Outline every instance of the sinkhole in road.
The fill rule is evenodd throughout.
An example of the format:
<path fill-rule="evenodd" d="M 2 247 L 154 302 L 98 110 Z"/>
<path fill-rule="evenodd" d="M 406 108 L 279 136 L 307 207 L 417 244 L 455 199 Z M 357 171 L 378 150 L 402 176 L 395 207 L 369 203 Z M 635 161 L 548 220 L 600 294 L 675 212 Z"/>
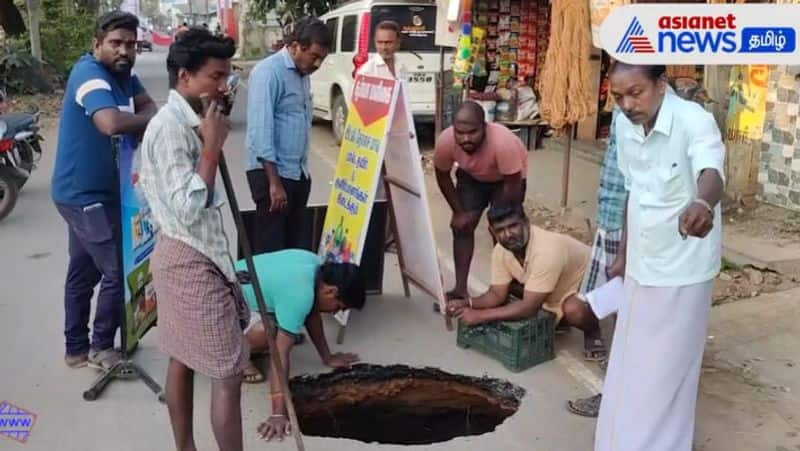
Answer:
<path fill-rule="evenodd" d="M 506 381 L 485 377 L 479 378 L 450 374 L 434 368 L 414 368 L 403 365 L 384 366 L 360 364 L 347 369 L 340 369 L 328 374 L 300 376 L 292 379 L 291 388 L 301 430 L 304 435 L 322 437 L 347 438 L 369 443 L 412 445 L 423 445 L 447 441 L 457 437 L 478 435 L 491 432 L 518 409 L 525 390 Z"/>

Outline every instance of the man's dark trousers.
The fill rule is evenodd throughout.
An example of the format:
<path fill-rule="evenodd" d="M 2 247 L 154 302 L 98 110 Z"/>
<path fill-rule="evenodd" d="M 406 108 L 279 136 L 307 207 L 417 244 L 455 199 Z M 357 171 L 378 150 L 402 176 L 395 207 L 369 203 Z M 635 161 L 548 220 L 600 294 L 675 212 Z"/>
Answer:
<path fill-rule="evenodd" d="M 254 223 L 255 235 L 252 240 L 254 253 L 273 252 L 292 248 L 309 249 L 311 242 L 311 232 L 305 220 L 305 211 L 311 188 L 311 180 L 303 175 L 299 181 L 281 177 L 281 181 L 287 197 L 287 208 L 281 212 L 269 212 L 270 202 L 269 185 L 265 171 L 258 169 L 246 172 L 253 199 L 256 205 L 256 217 Z"/>
<path fill-rule="evenodd" d="M 91 343 L 91 350 L 101 351 L 113 347 L 116 331 L 119 326 L 123 289 L 121 271 L 118 258 L 119 206 L 99 203 L 84 207 L 56 205 L 59 212 L 68 224 L 69 234 L 69 265 L 66 278 L 64 303 L 65 311 L 65 324 L 66 354 L 71 355 L 80 355 L 88 352 L 90 348 L 88 323 L 90 318 L 91 300 L 96 285 L 100 283 Z"/>

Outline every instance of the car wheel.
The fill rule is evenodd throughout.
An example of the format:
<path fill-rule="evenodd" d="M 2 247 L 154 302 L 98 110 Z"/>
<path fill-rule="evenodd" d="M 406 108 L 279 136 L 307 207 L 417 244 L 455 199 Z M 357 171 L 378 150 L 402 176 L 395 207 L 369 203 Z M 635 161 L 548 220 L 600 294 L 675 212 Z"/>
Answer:
<path fill-rule="evenodd" d="M 337 93 L 335 98 L 334 98 L 332 110 L 332 129 L 337 145 L 341 143 L 344 134 L 347 116 L 348 112 L 348 108 L 344 97 L 341 93 Z"/>

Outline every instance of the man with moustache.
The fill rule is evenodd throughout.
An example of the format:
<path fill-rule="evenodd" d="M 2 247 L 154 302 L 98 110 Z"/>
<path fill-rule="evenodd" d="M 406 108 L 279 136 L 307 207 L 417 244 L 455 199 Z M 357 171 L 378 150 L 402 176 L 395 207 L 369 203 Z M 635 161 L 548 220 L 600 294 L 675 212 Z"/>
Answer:
<path fill-rule="evenodd" d="M 453 232 L 453 249 L 456 285 L 447 295 L 451 299 L 464 299 L 468 298 L 467 285 L 469 270 L 474 250 L 474 232 L 484 211 L 489 205 L 522 203 L 525 196 L 527 165 L 527 152 L 521 140 L 502 124 L 486 123 L 484 110 L 477 102 L 465 101 L 457 108 L 452 126 L 442 132 L 436 144 L 433 159 L 438 186 L 452 210 L 451 228 Z M 454 183 L 451 175 L 452 169 L 457 164 Z"/>
<path fill-rule="evenodd" d="M 310 90 L 310 75 L 318 69 L 327 55 L 332 41 L 329 30 L 322 21 L 314 17 L 306 17 L 297 22 L 286 47 L 257 64 L 250 75 L 246 133 L 247 177 L 253 199 L 256 205 L 255 235 L 253 239 L 254 253 L 260 253 L 306 247 L 308 234 L 303 225 L 304 210 L 310 193 L 311 181 L 307 163 L 313 107 Z"/>
<path fill-rule="evenodd" d="M 487 292 L 478 297 L 447 301 L 447 313 L 458 318 L 465 325 L 474 325 L 496 321 L 520 320 L 535 317 L 541 309 L 550 312 L 555 316 L 555 323 L 576 327 L 584 332 L 584 350 L 586 358 L 595 359 L 605 357 L 605 350 L 598 321 L 589 304 L 580 298 L 579 289 L 590 258 L 590 250 L 588 246 L 566 235 L 551 232 L 531 225 L 519 203 L 510 205 L 496 204 L 491 207 L 487 215 L 491 230 L 498 242 L 493 251 L 491 261 L 491 285 Z M 521 300 L 509 302 L 509 291 L 512 280 L 524 285 L 524 293 Z"/>
<path fill-rule="evenodd" d="M 365 75 L 396 79 L 401 79 L 405 78 L 405 67 L 397 67 L 397 62 L 395 56 L 401 45 L 401 40 L 400 27 L 397 22 L 389 20 L 384 20 L 377 24 L 375 30 L 374 41 L 376 53 L 369 61 L 359 68 L 358 73 Z"/>
<path fill-rule="evenodd" d="M 51 184 L 51 196 L 57 209 L 68 225 L 69 240 L 69 262 L 65 286 L 65 335 L 66 347 L 65 362 L 71 369 L 88 365 L 107 370 L 119 361 L 120 355 L 114 349 L 114 337 L 120 322 L 119 303 L 124 294 L 117 252 L 120 227 L 117 175 L 111 147 L 111 136 L 119 134 L 141 135 L 157 108 L 132 70 L 136 57 L 137 17 L 127 12 L 112 11 L 97 19 L 92 53 L 82 56 L 72 68 L 65 91 L 61 115 L 57 150 Z M 90 344 L 88 325 L 94 288 L 100 282 L 100 288 L 97 299 L 92 339 Z"/>
<path fill-rule="evenodd" d="M 697 392 L 707 329 L 713 283 L 721 263 L 721 223 L 719 203 L 723 187 L 724 146 L 713 116 L 696 103 L 684 100 L 668 90 L 664 66 L 636 66 L 618 62 L 610 70 L 611 94 L 624 114 L 618 117 L 616 127 L 618 162 L 628 192 L 625 224 L 615 267 L 624 267 L 625 296 L 619 311 L 596 432 L 595 451 L 688 451 L 692 449 Z"/>

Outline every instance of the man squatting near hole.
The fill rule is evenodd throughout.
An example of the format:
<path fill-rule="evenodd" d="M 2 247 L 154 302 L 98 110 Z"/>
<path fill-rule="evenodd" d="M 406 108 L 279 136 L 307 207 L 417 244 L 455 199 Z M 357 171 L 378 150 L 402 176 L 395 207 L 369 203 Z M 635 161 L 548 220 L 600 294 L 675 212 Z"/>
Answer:
<path fill-rule="evenodd" d="M 588 246 L 571 237 L 542 229 L 531 224 L 520 203 L 491 205 L 487 216 L 491 231 L 497 241 L 491 257 L 491 286 L 487 292 L 475 298 L 448 300 L 447 313 L 467 325 L 475 325 L 495 321 L 519 320 L 536 317 L 541 309 L 551 313 L 556 317 L 554 322 L 576 327 L 584 332 L 584 357 L 588 360 L 606 359 L 606 352 L 597 318 L 588 304 L 579 294 L 579 289 L 590 258 L 590 250 Z M 509 300 L 509 290 L 512 280 L 524 285 L 523 297 L 519 300 Z"/>

